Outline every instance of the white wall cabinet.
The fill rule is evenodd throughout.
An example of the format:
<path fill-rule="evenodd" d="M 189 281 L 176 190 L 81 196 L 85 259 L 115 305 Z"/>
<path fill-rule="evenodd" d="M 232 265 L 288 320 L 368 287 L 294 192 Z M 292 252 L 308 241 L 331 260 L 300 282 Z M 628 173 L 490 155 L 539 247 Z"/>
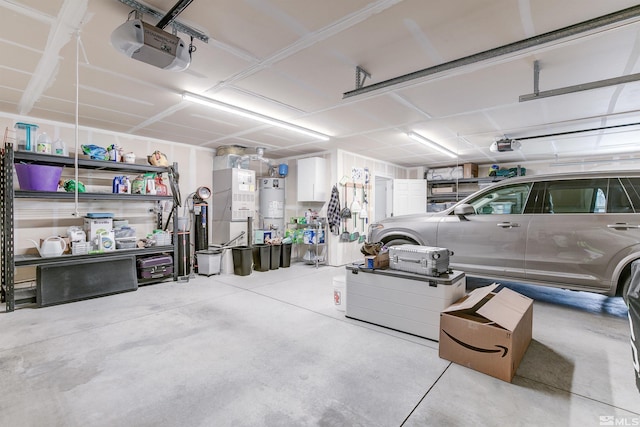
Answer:
<path fill-rule="evenodd" d="M 297 198 L 298 202 L 322 202 L 327 201 L 327 189 L 328 185 L 326 181 L 326 159 L 318 157 L 298 159 L 297 164 Z"/>

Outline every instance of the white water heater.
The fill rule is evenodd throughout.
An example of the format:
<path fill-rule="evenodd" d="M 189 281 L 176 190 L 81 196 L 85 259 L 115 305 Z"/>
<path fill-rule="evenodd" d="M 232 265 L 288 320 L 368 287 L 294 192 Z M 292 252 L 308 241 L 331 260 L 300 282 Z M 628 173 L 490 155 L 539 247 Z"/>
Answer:
<path fill-rule="evenodd" d="M 285 228 L 284 213 L 285 215 L 285 178 L 280 178 L 265 177 L 258 178 L 259 182 L 260 197 L 260 207 L 259 216 L 264 230 L 275 230 L 277 235 L 284 236 Z"/>

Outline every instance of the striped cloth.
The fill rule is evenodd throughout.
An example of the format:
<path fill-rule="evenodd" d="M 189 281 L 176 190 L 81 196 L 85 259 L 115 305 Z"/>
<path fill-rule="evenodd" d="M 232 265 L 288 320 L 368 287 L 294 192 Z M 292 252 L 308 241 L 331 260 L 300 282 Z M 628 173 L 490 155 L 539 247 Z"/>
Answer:
<path fill-rule="evenodd" d="M 339 235 L 340 223 L 341 220 L 340 215 L 340 209 L 339 190 L 335 184 L 332 189 L 331 196 L 327 209 L 327 220 L 330 227 L 331 232 L 335 235 Z"/>

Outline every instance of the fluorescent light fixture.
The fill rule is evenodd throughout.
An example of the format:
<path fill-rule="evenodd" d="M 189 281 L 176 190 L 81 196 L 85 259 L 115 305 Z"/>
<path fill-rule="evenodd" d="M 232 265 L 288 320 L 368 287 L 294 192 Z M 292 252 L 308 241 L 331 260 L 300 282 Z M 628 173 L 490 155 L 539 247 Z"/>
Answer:
<path fill-rule="evenodd" d="M 267 124 L 285 129 L 326 141 L 330 140 L 329 136 L 289 123 L 229 104 L 209 98 L 186 92 L 182 96 L 184 100 L 204 105 L 215 109 L 262 122 Z"/>
<path fill-rule="evenodd" d="M 419 142 L 441 153 L 453 158 L 457 158 L 458 156 L 457 154 L 451 151 L 428 139 L 420 135 L 413 132 L 407 132 L 407 136 L 415 141 Z"/>

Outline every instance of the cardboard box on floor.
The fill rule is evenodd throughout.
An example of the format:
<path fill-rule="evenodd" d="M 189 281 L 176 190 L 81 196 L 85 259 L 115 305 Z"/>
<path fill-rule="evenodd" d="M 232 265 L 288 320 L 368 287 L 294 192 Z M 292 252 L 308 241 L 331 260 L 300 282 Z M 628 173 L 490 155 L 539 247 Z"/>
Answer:
<path fill-rule="evenodd" d="M 497 293 L 493 292 L 499 284 L 493 284 L 488 286 L 475 289 L 467 295 L 441 312 L 440 319 L 439 352 L 440 357 L 506 381 L 511 382 L 532 338 L 532 322 L 533 300 L 507 288 L 503 288 Z"/>

